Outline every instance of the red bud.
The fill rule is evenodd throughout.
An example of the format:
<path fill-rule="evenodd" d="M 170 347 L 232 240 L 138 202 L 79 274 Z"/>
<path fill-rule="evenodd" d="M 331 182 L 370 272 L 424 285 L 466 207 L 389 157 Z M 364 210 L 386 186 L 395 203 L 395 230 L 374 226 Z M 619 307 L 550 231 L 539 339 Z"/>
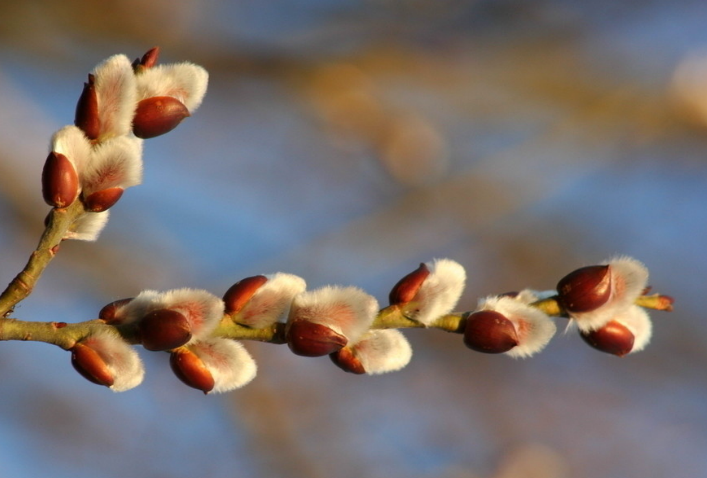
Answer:
<path fill-rule="evenodd" d="M 337 351 L 346 345 L 348 341 L 346 337 L 336 332 L 329 327 L 304 320 L 296 320 L 287 325 L 286 339 L 289 347 L 295 355 L 314 357 L 327 355 Z"/>
<path fill-rule="evenodd" d="M 267 277 L 262 275 L 258 275 L 243 279 L 231 286 L 224 295 L 223 299 L 225 303 L 225 309 L 226 313 L 231 314 L 239 312 L 252 297 L 262 285 L 268 281 Z"/>
<path fill-rule="evenodd" d="M 51 206 L 61 208 L 69 206 L 77 198 L 79 186 L 78 175 L 72 163 L 62 153 L 50 152 L 45 163 L 42 174 L 42 191 L 45 202 Z"/>
<path fill-rule="evenodd" d="M 511 321 L 502 314 L 498 312 L 489 310 L 484 310 L 470 314 L 465 322 L 464 335 L 464 342 L 467 347 L 478 352 L 489 353 L 503 353 L 508 351 L 519 344 L 516 330 Z"/>
<path fill-rule="evenodd" d="M 184 315 L 176 311 L 168 309 L 160 309 L 152 312 L 143 317 L 138 324 L 139 333 L 143 347 L 148 350 L 155 351 L 171 350 L 186 344 L 191 338 L 191 328 L 189 323 Z"/>
<path fill-rule="evenodd" d="M 120 187 L 112 187 L 103 190 L 97 191 L 88 195 L 83 200 L 86 210 L 92 212 L 101 212 L 106 210 L 113 206 L 122 196 L 124 192 L 124 189 Z"/>
<path fill-rule="evenodd" d="M 206 394 L 214 388 L 215 382 L 212 374 L 199 357 L 194 353 L 186 348 L 180 348 L 171 353 L 170 360 L 170 366 L 177 377 L 184 383 L 190 387 L 200 390 Z"/>
<path fill-rule="evenodd" d="M 96 384 L 108 387 L 112 386 L 114 382 L 114 378 L 107 366 L 105 362 L 95 350 L 81 343 L 77 343 L 71 350 L 71 362 L 73 366 L 84 378 Z"/>
<path fill-rule="evenodd" d="M 389 301 L 390 305 L 405 304 L 413 300 L 419 289 L 430 273 L 428 267 L 422 262 L 418 268 L 418 269 L 406 275 L 394 286 L 389 295 Z"/>
<path fill-rule="evenodd" d="M 147 68 L 150 68 L 156 65 L 159 55 L 160 51 L 159 47 L 153 47 L 144 54 L 141 59 L 140 62 L 141 65 Z"/>
<path fill-rule="evenodd" d="M 185 105 L 175 98 L 166 96 L 146 98 L 138 103 L 135 115 L 133 121 L 133 131 L 136 136 L 145 139 L 152 138 L 166 133 L 176 128 L 181 121 L 191 115 Z"/>
<path fill-rule="evenodd" d="M 335 365 L 347 372 L 355 374 L 365 374 L 366 372 L 360 360 L 354 354 L 351 348 L 345 347 L 329 355 L 330 358 Z"/>
<path fill-rule="evenodd" d="M 589 312 L 598 308 L 605 304 L 610 299 L 612 286 L 611 281 L 610 265 L 595 265 L 581 268 L 574 271 L 565 276 L 558 282 L 557 287 L 560 302 L 567 311 L 576 313 Z"/>
<path fill-rule="evenodd" d="M 98 138 L 100 133 L 100 121 L 98 113 L 98 100 L 94 84 L 95 78 L 93 74 L 88 74 L 88 83 L 84 83 L 84 88 L 76 106 L 75 119 L 74 124 L 81 129 L 90 140 L 94 140 Z"/>
<path fill-rule="evenodd" d="M 117 309 L 130 302 L 133 298 L 126 298 L 124 299 L 117 300 L 105 305 L 99 312 L 98 317 L 106 323 L 111 324 L 116 324 L 122 321 L 120 318 L 116 318 L 116 313 Z"/>
<path fill-rule="evenodd" d="M 634 334 L 625 326 L 619 322 L 615 321 L 611 321 L 597 330 L 586 332 L 580 332 L 581 336 L 587 344 L 600 351 L 615 355 L 620 357 L 626 355 L 633 349 L 634 341 Z"/>

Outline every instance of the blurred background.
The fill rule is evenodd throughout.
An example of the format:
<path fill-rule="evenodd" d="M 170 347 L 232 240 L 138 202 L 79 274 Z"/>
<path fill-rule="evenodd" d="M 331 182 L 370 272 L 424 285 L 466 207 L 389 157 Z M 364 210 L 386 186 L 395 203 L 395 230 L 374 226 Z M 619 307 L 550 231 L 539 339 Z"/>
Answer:
<path fill-rule="evenodd" d="M 384 303 L 391 285 L 423 261 L 446 256 L 465 265 L 470 280 L 458 308 L 473 309 L 479 296 L 527 287 L 550 290 L 566 272 L 622 253 L 636 257 L 650 267 L 653 289 L 676 297 L 675 313 L 653 312 L 655 338 L 645 351 L 620 359 L 591 350 L 573 333 L 559 334 L 541 354 L 523 361 L 466 350 L 459 336 L 420 330 L 406 332 L 415 352 L 408 368 L 388 376 L 362 377 L 343 373 L 327 360 L 296 357 L 283 345 L 245 344 L 259 363 L 259 375 L 247 388 L 211 397 L 183 386 L 169 371 L 167 354 L 142 353 L 148 373 L 141 387 L 119 395 L 85 381 L 72 369 L 67 352 L 44 344 L 7 342 L 0 345 L 0 477 L 134 477 L 593 478 L 707 477 L 707 327 L 701 302 L 707 267 L 707 6 L 704 1 L 454 0 L 159 0 L 145 1 L 29 0 L 0 3 L 0 279 L 5 285 L 21 269 L 39 237 L 48 207 L 42 202 L 39 179 L 51 134 L 72 119 L 86 74 L 105 57 L 122 52 L 134 59 L 156 44 L 162 48 L 161 62 L 190 60 L 210 70 L 210 89 L 201 108 L 172 133 L 145 143 L 145 184 L 125 192 L 98 243 L 66 242 L 32 295 L 18 307 L 14 316 L 27 320 L 83 321 L 94 318 L 104 304 L 148 289 L 205 288 L 220 296 L 231 284 L 249 275 L 282 271 L 304 276 L 310 288 L 331 284 L 360 286 Z"/>

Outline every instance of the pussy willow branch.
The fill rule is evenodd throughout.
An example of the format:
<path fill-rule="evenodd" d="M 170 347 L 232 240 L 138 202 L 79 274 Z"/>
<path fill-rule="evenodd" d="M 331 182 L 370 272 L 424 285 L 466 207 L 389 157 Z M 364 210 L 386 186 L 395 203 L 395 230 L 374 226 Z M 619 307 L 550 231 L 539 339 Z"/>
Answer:
<path fill-rule="evenodd" d="M 77 218 L 85 213 L 84 207 L 81 201 L 77 200 L 66 208 L 54 208 L 50 212 L 45 229 L 40 239 L 37 247 L 32 253 L 27 263 L 23 269 L 9 284 L 0 296 L 0 318 L 5 318 L 12 312 L 14 306 L 29 296 L 44 270 L 55 256 L 58 247 L 68 230 Z"/>
<path fill-rule="evenodd" d="M 45 229 L 36 248 L 32 253 L 25 267 L 10 283 L 0 296 L 0 341 L 12 340 L 45 342 L 69 350 L 80 340 L 93 334 L 98 328 L 111 330 L 133 345 L 139 343 L 132 327 L 109 325 L 98 319 L 70 324 L 63 322 L 34 322 L 8 318 L 16 305 L 30 295 L 41 275 L 56 254 L 59 245 L 73 223 L 86 212 L 81 200 L 76 200 L 68 208 L 53 208 L 48 216 Z M 239 324 L 230 315 L 225 315 L 212 334 L 215 337 L 222 337 L 237 340 L 252 340 L 276 344 L 285 344 L 285 323 L 276 323 L 268 327 L 256 329 Z M 397 304 L 380 310 L 370 329 L 385 329 L 424 328 L 424 325 L 406 316 L 403 310 Z M 440 317 L 427 327 L 454 333 L 462 333 L 467 313 L 454 313 Z M 668 298 L 657 294 L 649 295 L 644 294 L 636 300 L 636 304 L 643 307 L 660 310 L 670 310 L 672 301 Z M 531 304 L 551 316 L 562 317 L 568 316 L 554 296 Z"/>
<path fill-rule="evenodd" d="M 131 326 L 109 325 L 98 319 L 77 323 L 69 324 L 62 322 L 31 322 L 8 318 L 0 320 L 0 341 L 13 340 L 46 342 L 67 350 L 72 348 L 78 341 L 93 334 L 98 329 L 111 330 L 131 344 L 139 343 Z M 433 328 L 452 333 L 463 333 L 465 320 L 469 312 L 448 314 L 437 319 L 431 325 L 427 326 L 409 318 L 399 306 L 393 305 L 380 310 L 370 328 L 374 329 Z M 276 344 L 285 344 L 285 323 L 279 322 L 267 327 L 256 329 L 234 322 L 231 316 L 225 314 L 217 328 L 212 332 L 212 336 L 240 340 L 251 340 Z M 666 296 L 653 294 L 640 296 L 636 301 L 636 305 L 654 310 L 671 310 L 672 300 Z M 551 316 L 558 317 L 568 317 L 564 310 L 554 296 L 531 304 Z"/>

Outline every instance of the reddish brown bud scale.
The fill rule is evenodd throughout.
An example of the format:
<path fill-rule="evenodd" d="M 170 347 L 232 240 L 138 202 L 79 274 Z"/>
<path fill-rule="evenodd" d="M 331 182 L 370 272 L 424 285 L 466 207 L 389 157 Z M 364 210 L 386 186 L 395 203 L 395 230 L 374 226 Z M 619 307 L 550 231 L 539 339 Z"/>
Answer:
<path fill-rule="evenodd" d="M 258 275 L 243 279 L 231 286 L 224 295 L 223 298 L 225 305 L 225 312 L 231 314 L 239 312 L 253 296 L 261 286 L 265 284 L 268 280 L 267 276 Z"/>
<path fill-rule="evenodd" d="M 116 317 L 117 309 L 129 303 L 133 298 L 126 298 L 124 299 L 117 300 L 105 305 L 99 312 L 98 316 L 101 321 L 102 319 L 105 323 L 112 324 L 120 323 L 123 320 L 119 317 Z"/>
<path fill-rule="evenodd" d="M 429 275 L 430 273 L 429 268 L 422 262 L 418 268 L 418 269 L 408 274 L 398 281 L 389 294 L 389 301 L 390 305 L 400 305 L 408 303 L 413 300 L 419 289 Z"/>
<path fill-rule="evenodd" d="M 88 83 L 84 83 L 84 88 L 80 97 L 77 103 L 75 114 L 75 119 L 74 124 L 83 131 L 86 136 L 91 140 L 97 139 L 100 134 L 100 121 L 98 113 L 98 100 L 94 84 L 95 78 L 93 74 L 88 74 Z"/>
<path fill-rule="evenodd" d="M 473 350 L 484 353 L 503 353 L 508 351 L 517 346 L 519 342 L 516 330 L 511 321 L 502 314 L 498 312 L 489 310 L 485 310 L 471 313 L 465 322 L 464 335 L 464 342 L 467 347 Z"/>
<path fill-rule="evenodd" d="M 328 355 L 337 351 L 346 345 L 348 341 L 346 337 L 336 332 L 329 327 L 304 320 L 296 320 L 289 324 L 286 333 L 286 340 L 291 351 L 297 355 L 303 356 L 314 357 Z"/>
<path fill-rule="evenodd" d="M 581 268 L 574 271 L 565 276 L 557 283 L 557 289 L 559 296 L 559 301 L 564 308 L 569 312 L 578 313 L 589 312 L 602 306 L 610 299 L 612 290 L 610 265 L 595 265 Z"/>
<path fill-rule="evenodd" d="M 62 153 L 50 152 L 44 165 L 42 176 L 42 191 L 45 202 L 51 206 L 61 208 L 69 206 L 78 197 L 79 185 L 78 175 L 73 165 Z"/>
<path fill-rule="evenodd" d="M 190 387 L 200 390 L 206 394 L 214 388 L 215 382 L 212 374 L 199 357 L 194 353 L 187 349 L 178 349 L 170 354 L 170 365 L 177 378 Z"/>
<path fill-rule="evenodd" d="M 133 132 L 138 138 L 149 139 L 166 133 L 177 127 L 182 120 L 190 115 L 189 111 L 184 104 L 175 98 L 166 96 L 146 98 L 138 103 L 133 122 Z"/>
<path fill-rule="evenodd" d="M 580 332 L 580 335 L 587 344 L 600 351 L 621 357 L 631 352 L 633 348 L 635 338 L 633 333 L 624 325 L 616 321 L 610 321 L 609 323 L 596 330 L 588 332 Z"/>
<path fill-rule="evenodd" d="M 159 47 L 153 47 L 144 54 L 141 59 L 140 62 L 141 65 L 147 68 L 150 68 L 156 65 L 159 57 L 160 49 Z"/>
<path fill-rule="evenodd" d="M 83 200 L 86 210 L 92 212 L 102 212 L 113 206 L 122 196 L 124 192 L 124 189 L 120 187 L 113 187 L 94 192 L 83 198 Z"/>
<path fill-rule="evenodd" d="M 80 373 L 86 379 L 96 384 L 108 387 L 112 386 L 114 382 L 114 378 L 107 366 L 105 362 L 95 350 L 83 344 L 77 343 L 71 350 L 71 362 L 76 371 Z"/>
<path fill-rule="evenodd" d="M 330 358 L 335 365 L 341 369 L 347 372 L 360 375 L 366 373 L 366 371 L 358 357 L 357 358 L 349 347 L 345 347 L 329 355 Z"/>
<path fill-rule="evenodd" d="M 160 50 L 159 47 L 154 47 L 147 51 L 141 58 L 135 59 L 132 63 L 132 67 L 135 74 L 140 74 L 144 69 L 151 68 L 156 65 L 159 55 Z"/>
<path fill-rule="evenodd" d="M 171 350 L 186 344 L 191 338 L 191 327 L 186 317 L 182 314 L 176 311 L 168 309 L 159 309 L 148 314 L 141 319 L 138 324 L 138 331 L 143 347 L 148 350 L 155 351 Z"/>

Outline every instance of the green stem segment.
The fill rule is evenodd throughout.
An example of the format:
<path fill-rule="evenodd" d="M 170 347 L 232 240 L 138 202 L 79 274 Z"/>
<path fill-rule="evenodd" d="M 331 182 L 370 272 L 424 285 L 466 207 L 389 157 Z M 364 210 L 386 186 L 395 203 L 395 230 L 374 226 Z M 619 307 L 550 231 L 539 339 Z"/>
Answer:
<path fill-rule="evenodd" d="M 32 253 L 24 268 L 9 284 L 0 296 L 0 318 L 8 317 L 16 305 L 30 295 L 41 275 L 55 255 L 59 245 L 67 232 L 76 219 L 85 213 L 84 207 L 80 200 L 76 200 L 66 208 L 55 208 L 50 211 L 47 224 L 36 249 Z"/>
<path fill-rule="evenodd" d="M 66 350 L 70 349 L 79 341 L 84 338 L 89 336 L 99 328 L 110 327 L 99 320 L 88 321 L 74 324 L 69 324 L 62 322 L 30 322 L 13 319 L 0 319 L 0 340 L 38 341 L 56 345 Z"/>
<path fill-rule="evenodd" d="M 212 335 L 218 337 L 230 338 L 240 340 L 252 340 L 277 344 L 282 344 L 286 343 L 285 334 L 285 323 L 276 323 L 270 326 L 258 329 L 239 324 L 233 321 L 229 315 L 225 315 L 223 319 Z"/>

